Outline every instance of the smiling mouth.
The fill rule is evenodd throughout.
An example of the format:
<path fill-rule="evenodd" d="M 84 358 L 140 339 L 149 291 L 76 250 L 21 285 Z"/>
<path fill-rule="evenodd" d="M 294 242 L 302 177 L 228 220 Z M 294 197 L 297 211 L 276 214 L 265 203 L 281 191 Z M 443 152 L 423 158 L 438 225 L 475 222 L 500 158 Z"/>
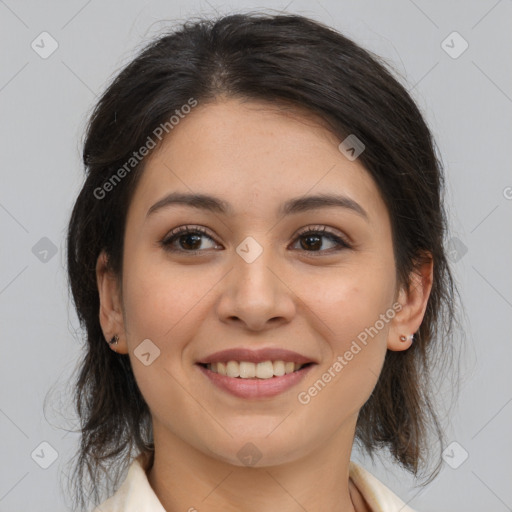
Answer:
<path fill-rule="evenodd" d="M 197 363 L 201 366 L 215 373 L 232 378 L 247 379 L 270 379 L 293 373 L 298 371 L 313 364 L 313 363 L 302 364 L 291 362 L 281 361 L 283 360 L 272 361 L 268 360 L 263 362 L 257 363 L 242 361 L 233 361 L 210 363 Z"/>

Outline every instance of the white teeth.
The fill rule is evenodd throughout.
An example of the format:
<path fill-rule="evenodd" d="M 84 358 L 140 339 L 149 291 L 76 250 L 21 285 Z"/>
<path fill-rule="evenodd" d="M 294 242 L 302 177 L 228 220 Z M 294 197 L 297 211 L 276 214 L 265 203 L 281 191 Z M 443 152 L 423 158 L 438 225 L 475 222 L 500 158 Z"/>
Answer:
<path fill-rule="evenodd" d="M 295 367 L 295 363 L 291 362 L 286 362 L 285 365 L 285 373 L 288 374 L 294 371 Z"/>
<path fill-rule="evenodd" d="M 240 362 L 239 365 L 240 373 L 240 377 L 243 378 L 252 378 L 256 377 L 256 367 L 254 363 L 250 362 Z"/>
<path fill-rule="evenodd" d="M 273 364 L 273 371 L 274 375 L 278 376 L 282 376 L 285 375 L 285 365 L 284 361 L 275 361 Z"/>
<path fill-rule="evenodd" d="M 240 368 L 238 362 L 234 361 L 229 361 L 226 366 L 227 372 L 227 376 L 230 377 L 239 377 L 240 375 Z M 216 371 L 214 369 L 210 368 L 212 371 Z"/>
<path fill-rule="evenodd" d="M 264 361 L 266 362 L 261 362 L 256 365 L 256 377 L 257 377 L 261 379 L 265 379 L 272 378 L 274 374 L 273 369 L 273 363 L 270 361 Z"/>
<path fill-rule="evenodd" d="M 227 371 L 226 364 L 222 362 L 218 362 L 217 365 L 217 373 L 221 374 L 222 375 L 227 375 Z"/>
<path fill-rule="evenodd" d="M 249 378 L 269 379 L 275 376 L 282 376 L 293 372 L 301 368 L 303 365 L 292 362 L 285 362 L 281 360 L 273 361 L 263 361 L 265 362 L 256 363 L 241 361 L 230 361 L 226 363 L 222 362 L 208 364 L 207 368 L 216 373 L 230 377 Z"/>

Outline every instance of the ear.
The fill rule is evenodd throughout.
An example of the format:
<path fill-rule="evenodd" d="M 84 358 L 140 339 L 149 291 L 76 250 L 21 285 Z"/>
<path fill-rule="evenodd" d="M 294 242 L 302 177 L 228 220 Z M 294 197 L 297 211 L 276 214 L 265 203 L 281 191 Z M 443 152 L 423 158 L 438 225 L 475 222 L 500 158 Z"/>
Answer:
<path fill-rule="evenodd" d="M 128 353 L 124 325 L 121 296 L 117 277 L 111 271 L 108 267 L 108 259 L 105 251 L 102 251 L 97 259 L 96 270 L 97 285 L 99 294 L 100 302 L 99 320 L 105 339 L 109 342 L 115 334 L 119 337 L 118 343 L 111 345 L 113 351 L 124 354 Z"/>
<path fill-rule="evenodd" d="M 429 252 L 422 258 L 422 262 L 410 273 L 408 286 L 402 286 L 398 294 L 397 301 L 401 304 L 402 308 L 396 314 L 392 321 L 388 336 L 388 349 L 395 351 L 400 351 L 409 348 L 413 342 L 407 337 L 417 332 L 423 320 L 432 287 L 433 279 L 433 258 Z M 406 336 L 408 341 L 401 341 L 400 336 Z"/>

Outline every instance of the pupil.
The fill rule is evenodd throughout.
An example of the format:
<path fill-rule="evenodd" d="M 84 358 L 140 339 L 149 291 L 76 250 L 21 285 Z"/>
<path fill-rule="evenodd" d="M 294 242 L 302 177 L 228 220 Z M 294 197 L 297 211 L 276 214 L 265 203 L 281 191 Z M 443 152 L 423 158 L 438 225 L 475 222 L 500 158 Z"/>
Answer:
<path fill-rule="evenodd" d="M 196 240 L 194 241 L 200 241 L 200 236 L 199 236 L 195 234 L 187 234 L 182 237 L 182 241 L 184 238 L 187 242 L 184 242 L 186 243 L 181 245 L 184 246 L 184 248 L 190 248 L 194 249 L 197 247 L 185 247 L 186 246 L 189 240 L 195 238 Z M 195 245 L 193 241 L 191 245 Z"/>
<path fill-rule="evenodd" d="M 311 240 L 316 240 L 317 243 L 315 245 L 314 241 L 313 244 L 316 246 L 314 247 L 313 248 L 318 248 L 322 245 L 321 244 L 320 237 L 316 235 L 308 235 L 310 236 L 306 236 L 305 238 L 308 242 L 307 241 L 308 245 Z M 310 245 L 309 249 L 311 249 L 312 247 Z M 320 240 L 320 243 L 317 242 L 319 242 Z"/>

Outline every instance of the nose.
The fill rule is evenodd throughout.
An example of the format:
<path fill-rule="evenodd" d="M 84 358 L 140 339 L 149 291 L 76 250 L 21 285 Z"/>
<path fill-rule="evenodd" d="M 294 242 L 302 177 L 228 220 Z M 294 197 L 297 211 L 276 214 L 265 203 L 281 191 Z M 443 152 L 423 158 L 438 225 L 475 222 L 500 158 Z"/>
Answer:
<path fill-rule="evenodd" d="M 218 306 L 218 314 L 221 321 L 229 323 L 241 323 L 248 330 L 257 331 L 275 327 L 290 322 L 294 315 L 296 309 L 294 293 L 289 287 L 281 265 L 278 264 L 270 249 L 266 247 L 258 258 L 250 263 L 236 253 L 233 254 L 233 267 L 224 280 L 221 296 Z"/>

